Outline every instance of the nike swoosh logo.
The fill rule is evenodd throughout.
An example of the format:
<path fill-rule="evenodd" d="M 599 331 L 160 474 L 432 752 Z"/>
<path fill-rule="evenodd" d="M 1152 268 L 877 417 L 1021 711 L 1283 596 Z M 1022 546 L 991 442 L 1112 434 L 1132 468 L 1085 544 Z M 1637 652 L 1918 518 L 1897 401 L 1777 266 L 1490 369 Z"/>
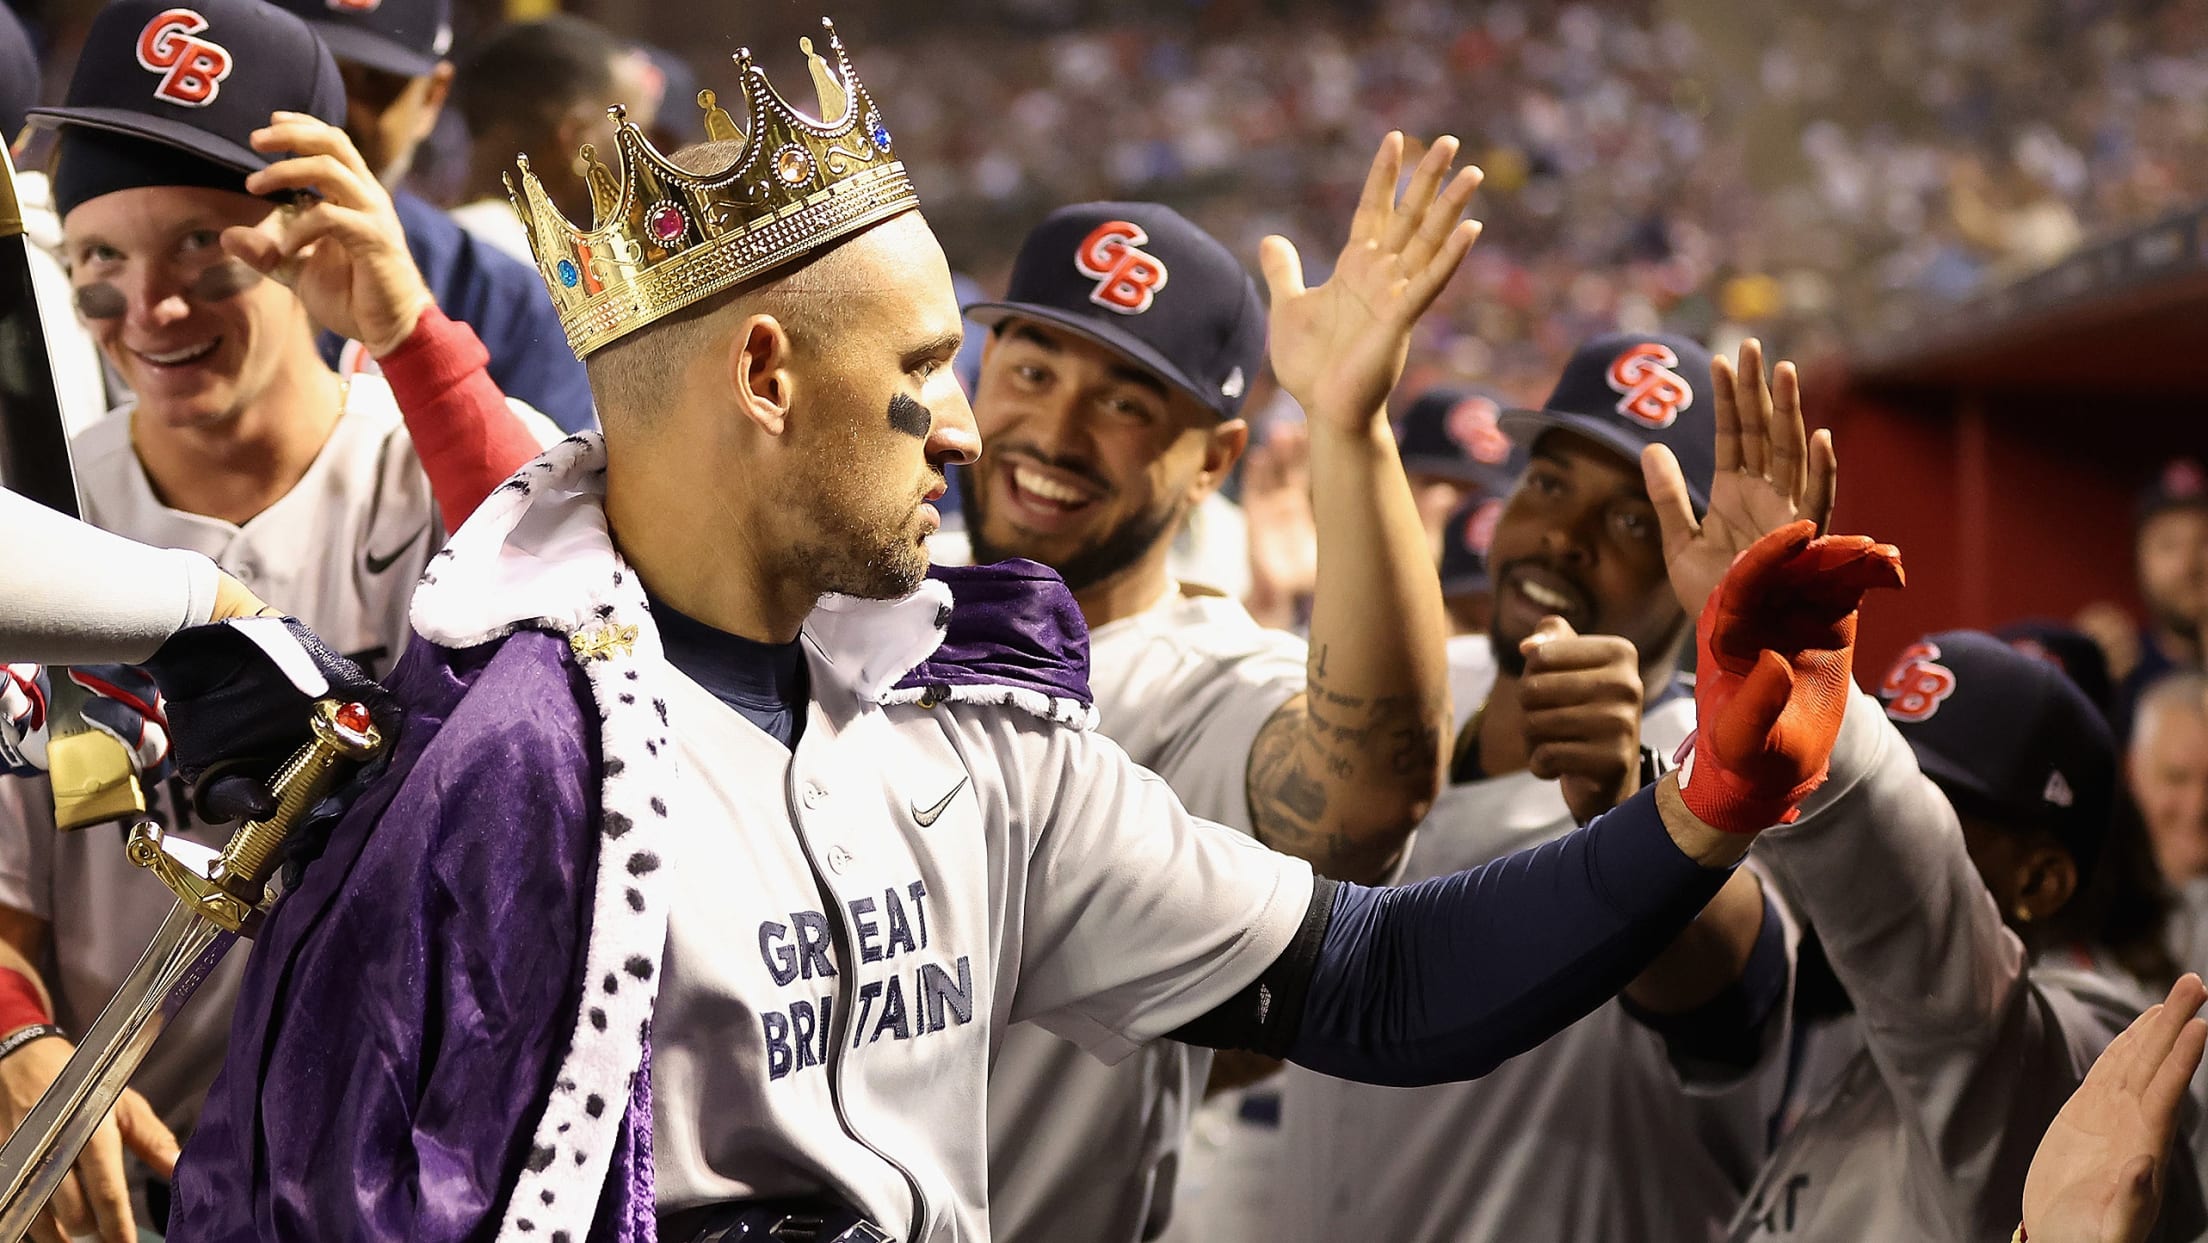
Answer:
<path fill-rule="evenodd" d="M 930 807 L 923 809 L 916 803 L 911 806 L 915 822 L 919 827 L 926 828 L 932 826 L 939 818 L 953 800 L 968 783 L 970 776 L 962 778 L 952 789 Z"/>
<path fill-rule="evenodd" d="M 388 555 L 379 557 L 371 551 L 364 551 L 364 565 L 369 576 L 379 575 L 390 569 L 413 545 L 427 534 L 429 527 L 427 523 Z"/>

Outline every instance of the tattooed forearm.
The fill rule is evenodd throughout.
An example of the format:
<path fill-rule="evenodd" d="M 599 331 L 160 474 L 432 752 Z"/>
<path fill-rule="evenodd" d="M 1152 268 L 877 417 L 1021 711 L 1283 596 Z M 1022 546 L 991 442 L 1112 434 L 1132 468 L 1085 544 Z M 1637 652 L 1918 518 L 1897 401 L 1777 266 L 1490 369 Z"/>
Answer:
<path fill-rule="evenodd" d="M 1313 656 L 1307 692 L 1285 703 L 1268 721 L 1253 744 L 1247 778 L 1248 803 L 1255 835 L 1271 847 L 1306 858 L 1325 875 L 1351 880 L 1377 879 L 1392 863 L 1428 797 L 1416 793 L 1439 762 L 1438 704 L 1427 695 L 1360 696 L 1331 685 L 1323 648 Z"/>

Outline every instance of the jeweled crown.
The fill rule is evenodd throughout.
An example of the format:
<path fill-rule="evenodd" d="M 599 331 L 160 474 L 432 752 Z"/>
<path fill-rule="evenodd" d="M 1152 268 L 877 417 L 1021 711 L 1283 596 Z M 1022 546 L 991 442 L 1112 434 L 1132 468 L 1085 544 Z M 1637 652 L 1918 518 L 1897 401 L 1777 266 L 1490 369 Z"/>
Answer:
<path fill-rule="evenodd" d="M 818 249 L 826 243 L 917 205 L 913 187 L 891 148 L 891 136 L 828 20 L 822 19 L 833 66 L 801 38 L 818 98 L 820 121 L 788 104 L 744 48 L 735 55 L 741 106 L 731 113 L 710 89 L 698 92 L 708 140 L 741 142 L 743 150 L 726 169 L 707 173 L 686 172 L 659 153 L 619 105 L 612 109 L 618 173 L 588 144 L 581 149 L 594 214 L 591 228 L 578 228 L 553 204 L 521 155 L 519 186 L 510 173 L 505 181 L 573 351 L 581 358 L 640 327 Z"/>

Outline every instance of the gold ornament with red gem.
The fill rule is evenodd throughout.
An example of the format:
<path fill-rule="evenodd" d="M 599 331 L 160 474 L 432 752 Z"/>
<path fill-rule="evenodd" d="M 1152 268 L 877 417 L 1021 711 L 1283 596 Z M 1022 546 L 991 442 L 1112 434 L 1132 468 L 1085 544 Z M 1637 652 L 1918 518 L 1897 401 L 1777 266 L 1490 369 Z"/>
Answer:
<path fill-rule="evenodd" d="M 657 151 L 619 105 L 608 111 L 616 123 L 614 168 L 584 149 L 594 216 L 588 228 L 575 226 L 551 203 L 523 154 L 506 184 L 572 348 L 579 358 L 674 311 L 768 273 L 859 229 L 919 205 L 909 178 L 891 150 L 890 134 L 829 22 L 823 19 L 830 60 L 815 51 L 812 40 L 800 39 L 819 102 L 819 120 L 788 104 L 744 49 L 735 55 L 742 106 L 736 114 L 723 109 L 711 89 L 698 93 L 710 141 L 740 143 L 741 151 L 716 172 L 686 172 Z"/>

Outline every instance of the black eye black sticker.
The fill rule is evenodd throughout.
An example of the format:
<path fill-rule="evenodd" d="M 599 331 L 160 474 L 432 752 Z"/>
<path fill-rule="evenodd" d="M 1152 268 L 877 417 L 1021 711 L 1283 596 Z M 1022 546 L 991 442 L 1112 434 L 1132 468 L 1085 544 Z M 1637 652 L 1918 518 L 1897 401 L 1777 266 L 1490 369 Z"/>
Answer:
<path fill-rule="evenodd" d="M 887 418 L 890 428 L 925 441 L 932 427 L 932 412 L 907 394 L 899 393 L 892 396 L 887 406 Z"/>

